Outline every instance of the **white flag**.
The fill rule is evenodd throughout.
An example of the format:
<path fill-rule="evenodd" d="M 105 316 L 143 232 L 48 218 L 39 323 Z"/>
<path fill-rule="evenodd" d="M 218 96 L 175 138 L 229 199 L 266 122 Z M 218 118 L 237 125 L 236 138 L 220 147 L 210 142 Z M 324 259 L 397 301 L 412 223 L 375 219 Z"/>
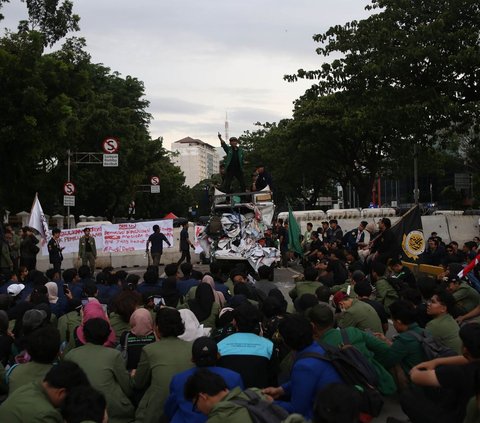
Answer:
<path fill-rule="evenodd" d="M 29 226 L 37 230 L 40 234 L 46 243 L 49 237 L 48 223 L 47 222 L 42 208 L 38 198 L 38 193 L 36 193 L 34 201 L 32 207 L 30 215 Z"/>

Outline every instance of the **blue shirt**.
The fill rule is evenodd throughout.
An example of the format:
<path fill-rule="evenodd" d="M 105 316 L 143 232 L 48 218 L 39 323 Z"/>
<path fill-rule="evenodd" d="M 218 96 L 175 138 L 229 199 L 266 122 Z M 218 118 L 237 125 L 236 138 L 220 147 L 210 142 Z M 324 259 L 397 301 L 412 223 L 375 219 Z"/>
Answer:
<path fill-rule="evenodd" d="M 185 296 L 192 287 L 197 286 L 199 285 L 199 281 L 195 279 L 180 279 L 182 280 L 177 280 L 177 285 L 176 285 L 178 292 L 179 290 L 180 295 Z"/>
<path fill-rule="evenodd" d="M 290 395 L 290 401 L 276 401 L 276 403 L 284 408 L 290 413 L 297 413 L 301 414 L 308 420 L 312 419 L 314 399 L 319 390 L 332 383 L 343 383 L 342 379 L 331 363 L 315 358 L 304 358 L 294 362 L 291 374 L 290 381 L 282 385 L 286 395 Z M 311 345 L 300 351 L 296 354 L 309 353 L 325 354 L 325 350 L 314 341 Z"/>
<path fill-rule="evenodd" d="M 195 367 L 175 375 L 172 379 L 170 385 L 170 394 L 165 404 L 164 409 L 165 414 L 170 418 L 170 423 L 205 423 L 208 417 L 198 412 L 192 411 L 192 403 L 186 400 L 184 396 L 184 386 L 189 377 L 195 373 L 199 368 Z M 229 390 L 238 387 L 244 390 L 243 382 L 239 374 L 231 370 L 220 367 L 207 367 L 207 369 L 219 375 L 224 379 Z"/>
<path fill-rule="evenodd" d="M 273 343 L 269 340 L 252 333 L 238 332 L 229 336 L 218 343 L 218 349 L 221 356 L 240 355 L 251 355 L 264 357 L 270 360 L 273 349 Z"/>

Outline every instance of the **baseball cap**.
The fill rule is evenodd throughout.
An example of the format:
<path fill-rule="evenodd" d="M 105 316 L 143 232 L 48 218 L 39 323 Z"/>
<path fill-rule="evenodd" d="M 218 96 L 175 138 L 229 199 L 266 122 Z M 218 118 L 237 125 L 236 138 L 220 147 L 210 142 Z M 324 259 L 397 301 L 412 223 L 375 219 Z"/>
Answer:
<path fill-rule="evenodd" d="M 20 294 L 20 293 L 25 287 L 25 285 L 23 284 L 12 284 L 7 287 L 7 293 L 12 296 L 16 296 Z"/>
<path fill-rule="evenodd" d="M 345 299 L 349 298 L 349 297 L 346 293 L 342 291 L 339 291 L 334 295 L 333 300 L 336 306 L 338 307 L 339 303 Z"/>
<path fill-rule="evenodd" d="M 192 357 L 196 364 L 205 360 L 211 361 L 212 359 L 216 359 L 218 352 L 218 348 L 216 342 L 212 339 L 208 337 L 204 336 L 196 339 L 193 344 L 192 349 Z"/>

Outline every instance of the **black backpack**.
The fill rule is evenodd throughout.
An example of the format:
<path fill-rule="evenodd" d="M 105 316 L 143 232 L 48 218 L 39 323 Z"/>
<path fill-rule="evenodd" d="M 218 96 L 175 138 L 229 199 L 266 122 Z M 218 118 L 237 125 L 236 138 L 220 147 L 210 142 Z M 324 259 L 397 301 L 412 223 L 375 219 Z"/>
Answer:
<path fill-rule="evenodd" d="M 247 399 L 237 398 L 230 400 L 230 401 L 247 409 L 253 423 L 281 423 L 287 418 L 289 414 L 286 410 L 279 406 L 263 399 L 255 392 L 249 388 L 242 392 L 249 398 Z"/>
<path fill-rule="evenodd" d="M 419 341 L 421 345 L 427 360 L 432 360 L 436 358 L 457 356 L 458 355 L 455 351 L 448 347 L 447 347 L 435 339 L 428 333 L 423 330 L 421 334 L 412 330 L 405 332 L 412 337 Z"/>
<path fill-rule="evenodd" d="M 361 399 L 360 412 L 376 417 L 380 414 L 384 402 L 380 393 L 377 389 L 378 383 L 378 377 L 374 368 L 362 354 L 350 343 L 346 329 L 341 329 L 343 344 L 340 348 L 321 343 L 320 344 L 325 351 L 324 355 L 316 353 L 302 353 L 297 356 L 296 360 L 304 358 L 316 358 L 325 361 L 330 362 L 346 384 L 355 388 L 359 392 Z"/>

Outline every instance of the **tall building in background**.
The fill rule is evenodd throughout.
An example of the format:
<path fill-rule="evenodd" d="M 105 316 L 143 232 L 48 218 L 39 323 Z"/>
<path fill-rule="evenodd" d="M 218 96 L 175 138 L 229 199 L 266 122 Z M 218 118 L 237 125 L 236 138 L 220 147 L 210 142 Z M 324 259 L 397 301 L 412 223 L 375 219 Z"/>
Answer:
<path fill-rule="evenodd" d="M 180 167 L 186 178 L 185 184 L 191 188 L 203 180 L 209 178 L 214 174 L 219 173 L 219 161 L 216 148 L 198 139 L 194 139 L 190 137 L 186 137 L 171 144 L 172 151 L 179 154 L 172 159 L 173 163 Z"/>

